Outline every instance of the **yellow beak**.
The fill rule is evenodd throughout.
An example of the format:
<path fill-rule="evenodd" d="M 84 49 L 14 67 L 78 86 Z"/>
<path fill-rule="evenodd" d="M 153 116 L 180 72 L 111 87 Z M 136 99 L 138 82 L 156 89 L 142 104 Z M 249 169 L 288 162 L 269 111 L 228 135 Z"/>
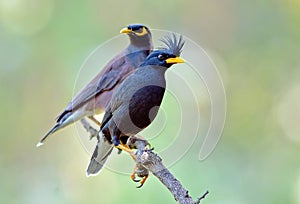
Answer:
<path fill-rule="evenodd" d="M 186 62 L 182 59 L 183 58 L 177 57 L 174 58 L 170 58 L 166 59 L 166 63 L 169 64 L 173 64 L 182 63 Z"/>
<path fill-rule="evenodd" d="M 127 34 L 132 32 L 133 31 L 127 28 L 122 28 L 124 29 L 120 30 L 120 34 L 121 33 Z"/>

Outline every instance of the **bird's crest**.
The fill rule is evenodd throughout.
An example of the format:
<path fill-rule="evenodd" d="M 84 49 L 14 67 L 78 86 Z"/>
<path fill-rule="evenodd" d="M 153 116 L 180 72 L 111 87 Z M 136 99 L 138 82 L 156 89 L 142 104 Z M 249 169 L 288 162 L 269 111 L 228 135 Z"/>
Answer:
<path fill-rule="evenodd" d="M 161 39 L 159 40 L 165 45 L 159 49 L 161 49 L 166 50 L 171 53 L 175 55 L 176 56 L 180 56 L 183 47 L 185 43 L 184 39 L 183 41 L 183 37 L 181 34 L 178 38 L 175 33 L 173 33 L 165 36 Z"/>

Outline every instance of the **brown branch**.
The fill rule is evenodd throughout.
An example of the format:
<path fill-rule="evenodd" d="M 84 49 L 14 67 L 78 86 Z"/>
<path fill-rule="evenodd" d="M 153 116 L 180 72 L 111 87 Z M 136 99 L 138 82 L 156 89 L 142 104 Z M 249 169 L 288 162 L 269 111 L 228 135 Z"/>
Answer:
<path fill-rule="evenodd" d="M 158 178 L 168 189 L 172 194 L 177 202 L 181 204 L 199 204 L 202 199 L 204 199 L 209 192 L 207 191 L 200 197 L 194 202 L 192 198 L 187 191 L 182 185 L 173 175 L 163 164 L 161 158 L 150 149 L 145 148 L 150 144 L 143 137 L 139 136 L 135 136 L 128 139 L 127 144 L 132 148 L 137 148 L 136 155 L 136 174 L 141 177 L 148 175 L 148 172 L 152 172 L 152 174 Z M 98 131 L 93 128 L 84 118 L 81 121 L 86 130 L 91 134 L 90 138 L 94 137 L 98 132 Z"/>
<path fill-rule="evenodd" d="M 207 190 L 200 198 L 199 197 L 195 203 L 192 198 L 187 191 L 182 185 L 173 175 L 163 164 L 161 158 L 150 149 L 145 149 L 148 143 L 145 139 L 140 139 L 140 136 L 138 137 L 135 136 L 130 138 L 127 144 L 134 144 L 137 149 L 136 155 L 137 157 L 136 163 L 138 168 L 140 167 L 145 168 L 149 171 L 153 173 L 153 175 L 157 177 L 169 190 L 172 194 L 177 202 L 181 204 L 199 204 L 202 199 L 208 194 Z"/>
<path fill-rule="evenodd" d="M 162 161 L 160 157 L 155 154 L 151 151 L 144 151 L 144 153 L 139 157 L 138 158 L 138 162 L 141 162 L 143 165 L 145 167 L 157 177 L 169 190 L 173 195 L 176 201 L 181 204 L 191 204 L 200 203 L 200 200 L 203 199 L 208 192 L 203 196 L 199 197 L 201 198 L 196 201 L 198 202 L 194 202 L 192 198 L 189 194 L 188 192 L 182 185 L 162 163 Z"/>

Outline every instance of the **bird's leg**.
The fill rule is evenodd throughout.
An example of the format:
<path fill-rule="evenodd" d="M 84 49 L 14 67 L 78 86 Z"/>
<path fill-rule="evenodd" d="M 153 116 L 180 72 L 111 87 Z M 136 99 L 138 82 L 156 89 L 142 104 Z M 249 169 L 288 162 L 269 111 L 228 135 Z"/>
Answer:
<path fill-rule="evenodd" d="M 140 155 L 143 154 L 144 151 L 151 151 L 152 149 L 151 146 L 147 140 L 142 137 L 138 135 L 134 135 L 136 136 L 131 136 L 127 141 L 127 145 L 132 148 L 136 148 L 137 150 L 136 155 Z M 136 187 L 138 188 L 141 188 L 144 184 L 148 178 L 149 174 L 149 171 L 138 161 L 137 161 L 135 166 L 133 172 L 130 177 L 134 182 L 140 182 L 140 185 Z M 136 179 L 136 177 L 138 177 L 143 178 L 140 180 Z M 147 145 L 150 149 L 147 149 Z"/>
<path fill-rule="evenodd" d="M 87 131 L 91 133 L 90 138 L 90 140 L 94 138 L 95 137 L 97 137 L 98 133 L 98 131 L 96 130 L 86 121 L 85 120 L 83 117 L 81 120 L 81 122 Z M 101 123 L 95 118 L 93 117 L 95 116 L 88 116 L 89 119 L 95 123 L 100 127 L 101 127 Z"/>
<path fill-rule="evenodd" d="M 93 138 L 98 136 L 98 133 L 99 131 L 92 127 L 85 118 L 82 118 L 80 121 L 85 129 L 90 133 L 90 140 Z"/>
<path fill-rule="evenodd" d="M 89 116 L 87 117 L 91 120 L 100 127 L 101 127 L 101 122 L 100 122 L 95 118 L 93 117 L 95 116 Z"/>
<path fill-rule="evenodd" d="M 130 155 L 134 160 L 135 162 L 136 160 L 136 156 L 134 152 L 134 150 L 133 152 L 127 144 L 125 144 L 121 143 L 120 140 L 120 138 L 119 140 L 115 134 L 112 138 L 112 143 L 113 141 L 114 146 L 120 150 L 122 150 L 130 154 Z"/>
<path fill-rule="evenodd" d="M 128 146 L 123 144 L 120 144 L 116 146 L 115 147 L 126 152 L 130 154 L 130 156 L 134 159 L 132 160 L 136 161 L 136 156 L 134 152 L 134 151 L 131 150 Z"/>
<path fill-rule="evenodd" d="M 137 180 L 136 177 L 137 165 L 135 165 L 134 169 L 131 175 L 130 176 L 131 179 L 135 182 L 140 182 L 140 180 Z"/>
<path fill-rule="evenodd" d="M 120 145 L 120 139 L 115 135 L 113 135 L 112 138 L 112 142 L 115 147 L 118 147 L 116 146 Z"/>

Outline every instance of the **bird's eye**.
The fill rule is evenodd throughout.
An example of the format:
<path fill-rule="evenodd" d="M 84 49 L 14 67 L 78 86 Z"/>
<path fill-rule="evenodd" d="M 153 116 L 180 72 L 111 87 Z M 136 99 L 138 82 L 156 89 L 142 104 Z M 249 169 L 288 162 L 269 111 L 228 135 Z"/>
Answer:
<path fill-rule="evenodd" d="M 158 59 L 160 60 L 164 60 L 165 59 L 164 55 L 160 54 L 159 56 L 158 54 Z"/>

